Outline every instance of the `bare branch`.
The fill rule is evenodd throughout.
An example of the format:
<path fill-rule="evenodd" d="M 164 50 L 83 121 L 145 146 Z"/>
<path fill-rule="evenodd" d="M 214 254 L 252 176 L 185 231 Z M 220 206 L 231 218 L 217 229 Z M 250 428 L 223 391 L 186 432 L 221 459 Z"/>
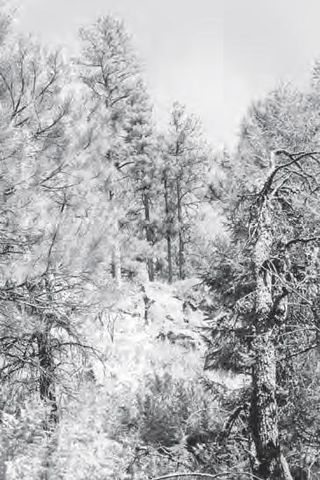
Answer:
<path fill-rule="evenodd" d="M 182 473 L 175 473 L 162 476 L 151 479 L 154 480 L 165 480 L 170 478 L 187 477 L 195 477 L 211 479 L 216 479 L 222 477 L 238 475 L 245 475 L 252 479 L 256 480 L 260 480 L 259 477 L 258 477 L 253 474 L 249 472 L 239 472 L 225 471 L 227 472 L 222 472 L 212 475 L 212 474 L 196 472 L 190 473 L 180 472 Z"/>
<path fill-rule="evenodd" d="M 315 156 L 320 154 L 320 152 L 316 151 L 310 152 L 301 152 L 298 154 L 292 154 L 284 150 L 278 150 L 273 153 L 277 156 L 280 155 L 284 155 L 290 159 L 290 161 L 284 164 L 275 167 L 269 176 L 264 185 L 262 190 L 259 194 L 264 196 L 270 192 L 273 182 L 278 172 L 287 168 L 293 165 L 298 165 L 301 160 L 308 157 L 318 162 L 320 162 Z"/>
<path fill-rule="evenodd" d="M 313 236 L 315 237 L 303 238 L 299 238 L 293 239 L 288 242 L 283 246 L 286 248 L 288 248 L 295 244 L 300 243 L 307 244 L 307 243 L 320 241 L 320 236 Z"/>

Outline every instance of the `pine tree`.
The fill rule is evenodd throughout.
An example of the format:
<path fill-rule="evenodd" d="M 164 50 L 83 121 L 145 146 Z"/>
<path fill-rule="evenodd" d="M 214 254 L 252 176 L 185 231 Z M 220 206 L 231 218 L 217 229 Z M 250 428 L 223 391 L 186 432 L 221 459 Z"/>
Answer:
<path fill-rule="evenodd" d="M 206 174 L 208 167 L 209 150 L 202 135 L 200 122 L 196 117 L 187 114 L 185 107 L 175 102 L 171 112 L 170 130 L 164 140 L 162 174 L 162 181 L 164 194 L 165 226 L 167 244 L 168 276 L 170 284 L 173 278 L 173 269 L 174 245 L 177 241 L 176 255 L 179 279 L 185 279 L 187 272 L 187 250 L 188 244 L 192 247 L 192 241 L 190 237 L 191 227 L 199 210 L 199 205 L 203 202 L 206 189 Z"/>
<path fill-rule="evenodd" d="M 290 359 L 315 347 L 316 341 L 314 330 L 317 320 L 312 311 L 316 294 L 314 287 L 319 274 L 317 254 L 319 238 L 315 212 L 319 201 L 317 183 L 319 155 L 312 146 L 317 143 L 315 120 L 308 97 L 297 104 L 297 94 L 288 92 L 282 96 L 277 92 L 267 98 L 266 102 L 254 107 L 244 125 L 243 135 L 238 152 L 239 163 L 234 162 L 234 178 L 228 179 L 225 200 L 225 204 L 232 242 L 228 246 L 216 251 L 220 256 L 207 277 L 214 291 L 219 292 L 224 306 L 214 322 L 211 352 L 207 359 L 207 366 L 224 366 L 252 376 L 249 436 L 253 442 L 254 474 L 263 479 L 292 479 L 280 441 L 279 424 L 279 406 L 281 389 L 294 388 L 294 365 Z M 301 322 L 302 311 L 304 318 L 299 348 L 295 342 L 296 324 Z M 307 123 L 303 132 L 296 126 L 305 121 L 306 116 L 313 118 L 313 122 Z M 216 338 L 220 338 L 220 349 L 216 347 Z M 277 145 L 284 147 L 274 150 Z"/>
<path fill-rule="evenodd" d="M 1 52 L 0 83 L 1 100 L 2 174 L 1 209 L 3 213 L 1 230 L 3 255 L 1 265 L 1 378 L 3 383 L 10 385 L 14 400 L 18 384 L 29 387 L 22 389 L 22 396 L 38 391 L 40 399 L 50 408 L 48 426 L 57 421 L 57 403 L 56 394 L 57 380 L 60 375 L 58 364 L 63 359 L 69 362 L 70 351 L 74 348 L 85 348 L 79 336 L 79 331 L 74 321 L 74 313 L 79 303 L 79 278 L 66 268 L 66 258 L 59 251 L 62 242 L 60 236 L 69 206 L 70 180 L 69 162 L 73 154 L 68 131 L 70 104 L 64 93 L 66 67 L 59 53 L 47 51 L 31 40 L 9 37 Z"/>
<path fill-rule="evenodd" d="M 106 190 L 106 205 L 111 202 L 113 207 L 108 206 L 114 215 L 113 242 L 113 265 L 112 270 L 118 286 L 121 282 L 121 269 L 122 243 L 126 235 L 124 226 L 128 224 L 128 218 L 135 208 L 132 209 L 132 193 L 140 190 L 139 194 L 144 200 L 145 217 L 150 216 L 149 198 L 146 192 L 148 188 L 148 173 L 150 161 L 149 146 L 151 135 L 150 107 L 141 78 L 139 65 L 131 44 L 131 40 L 122 23 L 110 16 L 100 18 L 94 25 L 81 29 L 82 52 L 78 61 L 81 79 L 89 89 L 91 102 L 89 120 L 92 124 L 89 149 L 97 151 L 98 144 L 101 168 L 98 174 Z M 148 243 L 151 243 L 150 220 L 146 218 L 145 229 Z M 149 272 L 152 278 L 151 262 L 149 260 Z"/>
<path fill-rule="evenodd" d="M 123 162 L 119 167 L 128 173 L 132 182 L 132 203 L 136 204 L 136 208 L 131 208 L 130 215 L 134 214 L 137 225 L 137 236 L 141 237 L 139 230 L 143 230 L 147 245 L 148 251 L 146 257 L 147 268 L 150 281 L 154 281 L 155 277 L 153 251 L 155 239 L 152 215 L 152 203 L 156 200 L 157 186 L 156 187 L 157 180 L 156 176 L 157 168 L 156 162 L 157 158 L 157 148 L 152 119 L 152 111 L 150 100 L 142 83 L 138 83 L 136 92 L 132 99 L 126 123 L 124 127 L 125 132 L 125 136 L 124 140 L 127 146 L 126 157 Z M 143 215 L 139 214 L 142 206 Z"/>

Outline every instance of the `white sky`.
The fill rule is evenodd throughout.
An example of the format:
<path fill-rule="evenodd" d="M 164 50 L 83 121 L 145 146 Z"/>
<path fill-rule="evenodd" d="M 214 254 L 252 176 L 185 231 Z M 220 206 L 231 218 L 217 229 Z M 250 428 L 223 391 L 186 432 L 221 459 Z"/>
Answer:
<path fill-rule="evenodd" d="M 200 116 L 211 141 L 219 143 L 233 141 L 240 121 L 251 101 L 278 84 L 280 80 L 301 84 L 306 82 L 315 58 L 320 57 L 320 0 L 20 0 L 21 4 L 18 28 L 26 32 L 37 33 L 44 41 L 70 45 L 75 41 L 79 26 L 92 22 L 100 15 L 113 13 L 123 18 L 129 31 L 133 34 L 135 44 L 143 61 L 151 95 L 161 117 L 175 99 L 186 104 L 189 109 Z"/>

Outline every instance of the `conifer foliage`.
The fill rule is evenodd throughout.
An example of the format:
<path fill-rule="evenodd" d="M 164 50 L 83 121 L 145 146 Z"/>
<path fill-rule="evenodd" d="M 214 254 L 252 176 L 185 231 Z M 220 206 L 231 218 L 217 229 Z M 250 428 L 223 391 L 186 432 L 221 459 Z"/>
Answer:
<path fill-rule="evenodd" d="M 0 3 L 0 478 L 34 480 L 137 480 L 157 478 L 215 478 L 271 480 L 314 480 L 320 476 L 319 367 L 320 312 L 319 293 L 320 200 L 319 65 L 315 66 L 308 93 L 281 86 L 250 107 L 242 123 L 237 147 L 231 152 L 210 146 L 203 132 L 200 120 L 179 102 L 173 102 L 167 126 L 158 122 L 134 43 L 123 22 L 108 14 L 81 28 L 75 55 L 47 48 L 31 37 L 25 38 L 15 32 L 7 2 Z"/>
<path fill-rule="evenodd" d="M 205 276 L 208 283 L 219 297 L 218 306 L 220 311 L 213 321 L 211 333 L 213 339 L 221 338 L 220 348 L 214 348 L 215 342 L 209 340 L 207 367 L 223 366 L 251 376 L 252 382 L 250 389 L 250 415 L 248 419 L 248 442 L 252 445 L 253 471 L 259 479 L 289 479 L 294 478 L 283 453 L 291 447 L 287 441 L 291 426 L 287 425 L 284 432 L 280 430 L 282 410 L 297 387 L 296 375 L 300 365 L 300 357 L 317 348 L 317 316 L 313 307 L 317 297 L 319 235 L 317 217 L 319 199 L 318 195 L 319 153 L 315 148 L 317 141 L 314 124 L 305 129 L 303 139 L 300 131 L 289 136 L 287 132 L 291 126 L 291 115 L 305 115 L 310 104 L 307 97 L 300 111 L 293 110 L 292 97 L 275 92 L 265 103 L 254 107 L 246 121 L 238 154 L 240 158 L 239 167 L 243 169 L 242 158 L 246 160 L 245 174 L 250 176 L 245 183 L 236 163 L 234 167 L 235 178 L 238 184 L 231 196 L 226 192 L 225 201 L 233 214 L 229 218 L 230 240 L 221 256 L 221 243 L 216 246 L 216 262 Z M 281 111 L 281 119 L 286 118 L 288 124 L 281 120 L 283 130 L 279 131 L 277 123 L 280 119 L 273 116 L 277 108 Z M 285 148 L 273 149 L 277 144 Z M 292 465 L 292 473 L 299 466 Z M 269 160 L 265 155 L 269 149 Z M 302 150 L 308 145 L 308 150 Z"/>

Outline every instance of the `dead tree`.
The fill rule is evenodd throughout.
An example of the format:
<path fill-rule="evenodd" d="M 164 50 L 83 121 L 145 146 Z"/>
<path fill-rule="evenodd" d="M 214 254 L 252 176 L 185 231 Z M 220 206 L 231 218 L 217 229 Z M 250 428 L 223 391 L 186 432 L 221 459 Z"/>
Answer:
<path fill-rule="evenodd" d="M 284 256 L 290 256 L 290 249 L 293 245 L 319 241 L 319 236 L 315 234 L 308 238 L 298 237 L 287 241 L 276 238 L 277 215 L 281 209 L 280 202 L 286 197 L 288 202 L 288 191 L 292 209 L 294 210 L 292 197 L 299 198 L 317 194 L 318 187 L 316 179 L 320 164 L 317 152 L 292 154 L 282 150 L 274 153 L 274 159 L 280 160 L 278 165 L 271 161 L 273 167 L 257 197 L 257 201 L 252 210 L 251 226 L 253 245 L 253 261 L 255 284 L 254 329 L 253 349 L 254 357 L 252 372 L 252 392 L 250 418 L 250 424 L 257 462 L 253 474 L 264 480 L 292 480 L 292 476 L 281 448 L 278 425 L 278 409 L 276 397 L 277 381 L 277 352 L 279 333 L 287 319 L 287 309 L 288 295 L 298 288 L 296 282 L 292 280 L 291 272 L 279 269 L 279 264 L 285 265 Z M 273 258 L 276 252 L 277 258 Z"/>

